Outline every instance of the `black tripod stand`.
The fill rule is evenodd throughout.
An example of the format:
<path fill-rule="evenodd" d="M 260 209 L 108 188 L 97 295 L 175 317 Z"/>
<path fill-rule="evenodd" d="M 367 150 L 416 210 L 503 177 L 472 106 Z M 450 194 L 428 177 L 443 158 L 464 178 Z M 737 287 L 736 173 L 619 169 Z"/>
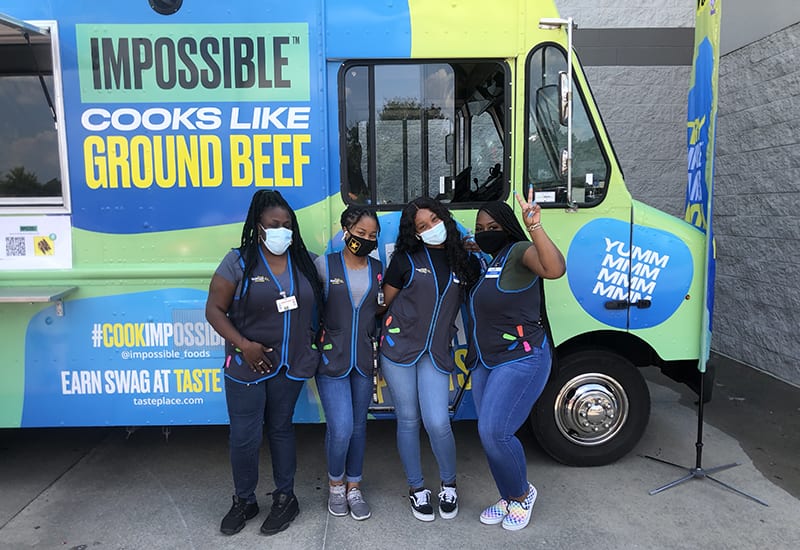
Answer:
<path fill-rule="evenodd" d="M 696 449 L 696 460 L 694 468 L 690 468 L 658 458 L 644 454 L 645 458 L 687 470 L 688 473 L 684 476 L 671 482 L 650 491 L 649 494 L 653 495 L 672 488 L 692 479 L 708 479 L 742 496 L 765 506 L 769 506 L 766 502 L 756 497 L 742 491 L 711 476 L 711 474 L 738 466 L 738 463 L 732 463 L 710 468 L 702 468 L 703 431 L 704 398 L 704 385 L 706 376 L 704 371 L 700 377 L 697 432 Z"/>

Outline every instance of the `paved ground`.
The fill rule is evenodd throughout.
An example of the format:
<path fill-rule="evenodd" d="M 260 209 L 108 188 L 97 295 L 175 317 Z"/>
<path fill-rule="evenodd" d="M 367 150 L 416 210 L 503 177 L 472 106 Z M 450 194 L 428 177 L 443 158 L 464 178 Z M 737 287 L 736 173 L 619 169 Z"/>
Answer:
<path fill-rule="evenodd" d="M 717 478 L 769 502 L 768 508 L 730 492 L 708 480 L 693 480 L 653 497 L 647 491 L 683 475 L 685 471 L 640 457 L 645 454 L 693 466 L 696 419 L 693 395 L 649 368 L 648 378 L 653 398 L 653 417 L 637 450 L 611 466 L 582 469 L 565 467 L 552 461 L 523 433 L 528 452 L 529 472 L 540 493 L 531 526 L 514 534 L 478 523 L 480 509 L 495 499 L 495 490 L 472 421 L 455 424 L 459 455 L 460 514 L 455 520 L 422 524 L 408 512 L 403 475 L 394 445 L 393 422 L 370 423 L 364 490 L 373 507 L 373 517 L 365 522 L 330 517 L 325 510 L 324 426 L 298 425 L 300 452 L 296 490 L 302 511 L 289 530 L 269 538 L 257 534 L 265 510 L 239 534 L 228 538 L 218 533 L 219 521 L 229 506 L 230 484 L 225 427 L 176 428 L 166 442 L 158 428 L 142 428 L 127 438 L 123 429 L 0 430 L 0 548 L 86 549 L 261 548 L 483 548 L 506 546 L 533 548 L 745 548 L 792 549 L 800 547 L 800 478 L 797 461 L 800 450 L 800 390 L 716 357 L 718 372 L 715 400 L 706 406 L 704 467 L 739 461 L 742 465 L 718 474 Z M 430 479 L 435 479 L 436 469 L 428 449 L 424 468 Z M 264 476 L 258 494 L 271 489 L 268 476 Z M 262 473 L 268 473 L 268 457 L 264 455 Z"/>

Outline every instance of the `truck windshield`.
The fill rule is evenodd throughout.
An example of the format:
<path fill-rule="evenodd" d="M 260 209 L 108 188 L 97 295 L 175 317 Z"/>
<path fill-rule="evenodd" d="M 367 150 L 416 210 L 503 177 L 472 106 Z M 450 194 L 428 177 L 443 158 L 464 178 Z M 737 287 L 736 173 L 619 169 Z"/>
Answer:
<path fill-rule="evenodd" d="M 561 152 L 566 150 L 568 138 L 567 125 L 560 123 L 558 86 L 559 72 L 568 70 L 564 51 L 554 46 L 545 46 L 535 50 L 529 57 L 527 67 L 528 105 L 526 152 L 525 156 L 527 183 L 532 183 L 536 192 L 536 201 L 543 205 L 564 206 L 567 202 L 567 189 L 566 174 L 561 172 Z M 573 97 L 573 167 L 572 176 L 573 200 L 580 205 L 589 206 L 599 203 L 605 195 L 608 178 L 608 165 L 594 128 L 587 113 L 580 90 L 575 81 Z"/>

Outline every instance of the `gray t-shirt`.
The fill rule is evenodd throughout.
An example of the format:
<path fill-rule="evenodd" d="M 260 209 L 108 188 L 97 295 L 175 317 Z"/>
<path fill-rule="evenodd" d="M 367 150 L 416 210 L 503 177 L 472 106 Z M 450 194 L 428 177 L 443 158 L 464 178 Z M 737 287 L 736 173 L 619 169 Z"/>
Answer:
<path fill-rule="evenodd" d="M 345 265 L 352 299 L 355 305 L 360 303 L 370 284 L 368 264 L 359 269 L 351 269 Z M 328 276 L 327 269 L 326 256 L 322 255 L 315 259 L 314 263 L 320 280 L 322 282 L 326 299 L 328 288 L 327 282 Z M 332 261 L 342 261 L 337 257 L 332 257 Z"/>
<path fill-rule="evenodd" d="M 215 273 L 232 283 L 239 283 L 235 292 L 237 296 L 240 291 L 239 288 L 243 274 L 242 268 L 240 262 L 240 256 L 238 250 L 234 249 L 227 253 L 218 267 Z M 289 270 L 287 264 L 287 268 L 282 273 L 277 275 L 273 274 L 281 288 L 288 293 L 291 285 L 291 279 Z"/>

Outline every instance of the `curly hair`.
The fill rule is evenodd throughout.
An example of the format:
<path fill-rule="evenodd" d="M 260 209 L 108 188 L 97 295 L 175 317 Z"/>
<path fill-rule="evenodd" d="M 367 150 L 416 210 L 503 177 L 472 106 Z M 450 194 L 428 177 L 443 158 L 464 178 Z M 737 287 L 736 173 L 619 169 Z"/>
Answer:
<path fill-rule="evenodd" d="M 278 207 L 287 211 L 291 219 L 292 239 L 289 251 L 298 270 L 303 274 L 310 284 L 314 292 L 318 308 L 323 304 L 323 290 L 311 257 L 302 239 L 297 219 L 294 211 L 278 191 L 268 190 L 259 190 L 253 195 L 242 231 L 240 245 L 238 249 L 244 261 L 244 271 L 243 280 L 248 280 L 259 261 L 259 238 L 260 232 L 258 228 L 261 216 L 266 209 Z M 240 292 L 240 298 L 249 291 L 249 285 L 242 285 Z"/>
<path fill-rule="evenodd" d="M 529 241 L 529 238 L 524 231 L 519 220 L 514 214 L 510 206 L 506 203 L 498 201 L 492 201 L 484 204 L 479 208 L 479 212 L 481 211 L 485 212 L 508 234 L 510 242 Z"/>
<path fill-rule="evenodd" d="M 422 209 L 431 210 L 445 225 L 447 235 L 444 245 L 448 264 L 460 282 L 461 286 L 469 288 L 476 282 L 478 274 L 470 267 L 469 254 L 464 246 L 461 234 L 449 210 L 438 200 L 427 197 L 420 197 L 408 203 L 402 211 L 399 224 L 399 230 L 393 254 L 404 253 L 413 253 L 422 249 L 425 245 L 417 235 L 415 221 L 416 213 Z"/>
<path fill-rule="evenodd" d="M 367 209 L 362 206 L 351 204 L 341 213 L 340 221 L 342 228 L 348 229 L 353 227 L 356 224 L 364 217 L 370 217 L 376 222 L 378 234 L 380 231 L 380 224 L 376 211 Z"/>

